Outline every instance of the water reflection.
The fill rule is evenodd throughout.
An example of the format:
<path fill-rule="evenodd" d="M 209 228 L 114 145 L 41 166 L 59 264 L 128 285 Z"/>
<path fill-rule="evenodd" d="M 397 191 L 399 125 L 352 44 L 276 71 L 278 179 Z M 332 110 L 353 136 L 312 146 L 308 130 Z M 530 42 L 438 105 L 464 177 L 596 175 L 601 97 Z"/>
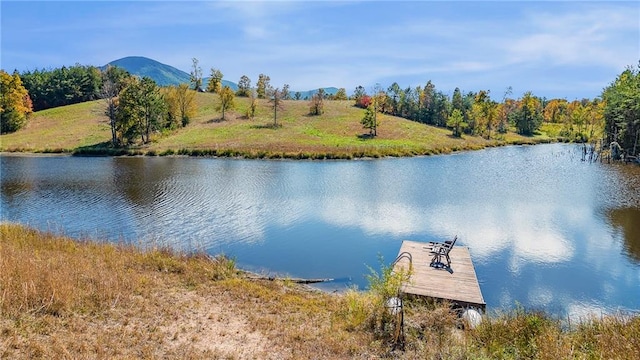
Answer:
<path fill-rule="evenodd" d="M 27 158 L 1 157 L 2 220 L 20 221 L 46 230 L 53 223 L 72 236 L 90 235 L 113 240 L 140 240 L 142 244 L 158 244 L 191 250 L 195 248 L 234 256 L 241 266 L 303 277 L 327 277 L 345 279 L 361 287 L 366 286 L 367 265 L 376 267 L 378 253 L 391 262 L 404 239 L 423 241 L 448 239 L 457 234 L 461 245 L 469 246 L 487 305 L 513 307 L 516 302 L 562 314 L 587 309 L 640 309 L 637 290 L 640 286 L 640 191 L 638 185 L 640 167 L 584 163 L 571 145 L 556 144 L 531 147 L 513 147 L 435 157 L 365 161 L 309 162 L 178 158 Z"/>
<path fill-rule="evenodd" d="M 624 242 L 624 253 L 631 259 L 637 263 L 640 263 L 640 208 L 621 208 L 608 211 L 607 216 L 614 230 L 619 232 Z"/>

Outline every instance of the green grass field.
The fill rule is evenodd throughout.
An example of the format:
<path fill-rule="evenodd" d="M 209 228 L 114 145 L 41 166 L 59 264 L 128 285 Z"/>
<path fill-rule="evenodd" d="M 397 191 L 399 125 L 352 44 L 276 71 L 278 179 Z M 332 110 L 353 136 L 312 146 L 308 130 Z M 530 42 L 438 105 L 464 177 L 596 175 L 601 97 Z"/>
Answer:
<path fill-rule="evenodd" d="M 196 97 L 197 114 L 187 127 L 170 132 L 156 134 L 150 144 L 116 152 L 106 147 L 110 139 L 110 130 L 108 120 L 104 113 L 105 103 L 100 100 L 41 111 L 33 114 L 25 128 L 15 133 L 2 135 L 0 139 L 0 150 L 14 152 L 59 152 L 95 154 L 105 153 L 124 154 L 162 154 L 211 155 L 277 158 L 344 158 L 427 155 L 511 144 L 531 144 L 556 140 L 543 132 L 534 137 L 524 137 L 511 132 L 494 139 L 489 140 L 476 136 L 452 137 L 450 130 L 426 125 L 393 116 L 380 115 L 380 124 L 377 137 L 372 139 L 362 136 L 368 132 L 359 124 L 365 110 L 354 107 L 352 101 L 325 101 L 325 114 L 318 116 L 310 116 L 308 101 L 285 101 L 283 109 L 278 111 L 278 127 L 273 127 L 273 111 L 268 100 L 259 100 L 256 116 L 249 120 L 245 115 L 249 102 L 248 98 L 236 98 L 236 109 L 227 112 L 225 121 L 216 109 L 218 98 L 216 94 L 198 93 Z"/>

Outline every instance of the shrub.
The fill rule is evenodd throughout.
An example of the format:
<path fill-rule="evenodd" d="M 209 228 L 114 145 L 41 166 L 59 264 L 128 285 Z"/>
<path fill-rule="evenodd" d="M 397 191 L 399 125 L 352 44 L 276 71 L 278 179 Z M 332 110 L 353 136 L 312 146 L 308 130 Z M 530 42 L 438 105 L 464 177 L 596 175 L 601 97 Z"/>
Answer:
<path fill-rule="evenodd" d="M 364 109 L 368 108 L 372 101 L 372 99 L 371 97 L 367 95 L 363 95 L 363 96 L 357 99 L 356 102 L 356 106 Z"/>

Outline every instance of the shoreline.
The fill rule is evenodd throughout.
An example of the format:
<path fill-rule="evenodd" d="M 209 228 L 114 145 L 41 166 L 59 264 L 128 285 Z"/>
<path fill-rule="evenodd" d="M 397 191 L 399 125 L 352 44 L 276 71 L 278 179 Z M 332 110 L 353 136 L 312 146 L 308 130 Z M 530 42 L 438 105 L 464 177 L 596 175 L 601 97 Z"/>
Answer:
<path fill-rule="evenodd" d="M 332 152 L 318 152 L 310 150 L 301 149 L 297 152 L 253 149 L 201 149 L 195 148 L 167 149 L 160 151 L 152 149 L 132 148 L 108 148 L 98 147 L 94 148 L 50 150 L 50 149 L 24 151 L 19 149 L 0 149 L 0 156 L 41 157 L 71 156 L 84 157 L 169 157 L 182 158 L 193 157 L 239 159 L 277 160 L 368 160 L 386 158 L 397 158 L 441 155 L 508 146 L 534 145 L 558 143 L 569 143 L 562 139 L 540 138 L 531 138 L 526 141 L 520 140 L 509 141 L 497 140 L 493 143 L 471 145 L 452 148 L 447 147 L 428 149 L 393 149 L 381 150 L 376 148 L 358 151 Z"/>

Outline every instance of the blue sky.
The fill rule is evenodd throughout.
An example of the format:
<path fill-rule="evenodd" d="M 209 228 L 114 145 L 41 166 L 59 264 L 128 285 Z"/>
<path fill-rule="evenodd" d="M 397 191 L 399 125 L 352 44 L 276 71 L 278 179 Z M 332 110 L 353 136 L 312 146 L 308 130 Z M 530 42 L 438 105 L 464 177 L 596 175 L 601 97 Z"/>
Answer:
<path fill-rule="evenodd" d="M 377 82 L 385 88 L 395 81 L 402 87 L 423 85 L 430 79 L 440 91 L 450 94 L 456 86 L 465 91 L 490 90 L 492 98 L 500 101 L 506 88 L 511 86 L 515 97 L 529 90 L 540 96 L 575 99 L 595 97 L 628 66 L 636 66 L 640 60 L 640 2 L 526 2 L 504 1 L 443 2 L 423 1 L 404 2 L 360 1 L 351 2 L 269 1 L 170 2 L 166 1 L 61 1 L 35 2 L 2 0 L 1 5 L 1 67 L 8 71 L 58 67 L 77 63 L 100 66 L 125 56 L 145 56 L 189 72 L 192 57 L 198 58 L 206 77 L 211 67 L 220 68 L 226 80 L 237 82 L 242 75 L 248 75 L 254 84 L 261 72 L 269 76 L 274 87 L 289 83 L 292 90 L 306 90 L 329 86 L 344 87 L 350 92 L 360 84 L 370 91 Z"/>

